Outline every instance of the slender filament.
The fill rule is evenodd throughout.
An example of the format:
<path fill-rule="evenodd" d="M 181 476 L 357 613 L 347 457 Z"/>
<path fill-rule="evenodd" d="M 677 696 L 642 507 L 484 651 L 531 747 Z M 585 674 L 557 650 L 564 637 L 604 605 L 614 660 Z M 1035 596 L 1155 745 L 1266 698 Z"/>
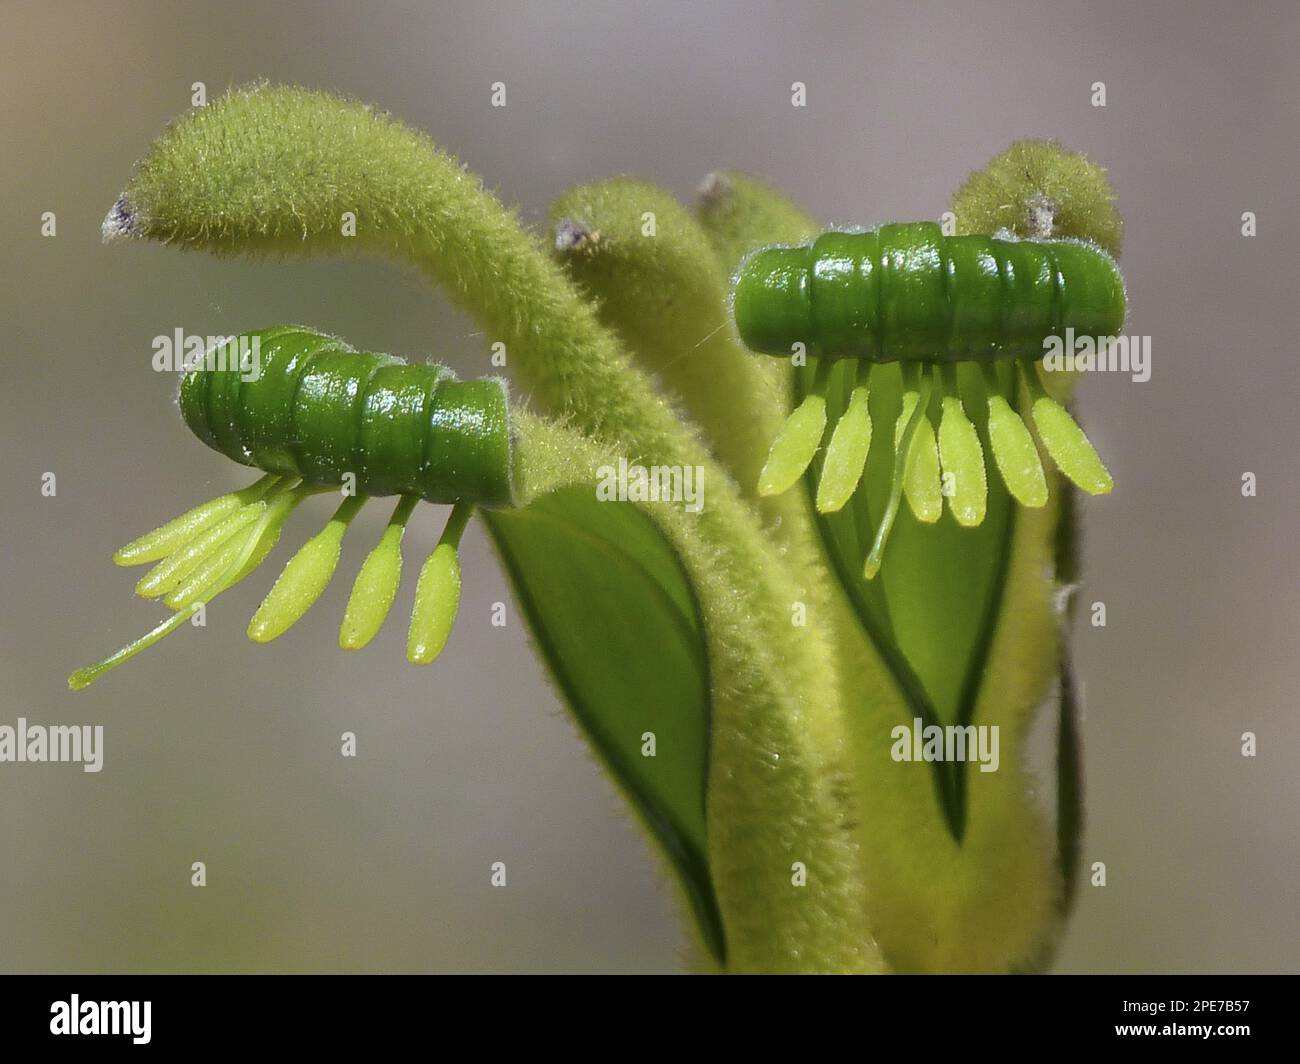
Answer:
<path fill-rule="evenodd" d="M 243 505 L 242 509 L 253 508 L 253 527 L 237 537 L 230 549 L 223 549 L 222 544 L 236 532 L 230 532 L 213 544 L 208 538 L 213 528 L 197 537 L 208 542 L 208 549 L 221 554 L 222 567 L 206 576 L 201 586 L 192 589 L 184 605 L 146 634 L 99 662 L 76 671 L 68 678 L 69 686 L 74 690 L 80 690 L 177 629 L 206 603 L 241 580 L 260 564 L 277 542 L 284 523 L 295 508 L 306 497 L 329 489 L 288 480 L 268 483 L 267 498 Z M 204 563 L 209 556 L 200 551 L 191 559 L 196 566 Z M 190 556 L 194 543 L 182 545 L 173 555 L 183 553 Z"/>
<path fill-rule="evenodd" d="M 884 549 L 896 518 L 902 499 L 904 477 L 912 444 L 915 439 L 930 397 L 931 381 L 928 375 L 920 375 L 916 381 L 917 397 L 913 403 L 910 415 L 896 446 L 890 494 L 870 551 L 864 563 L 864 577 L 872 580 L 880 570 Z"/>
<path fill-rule="evenodd" d="M 935 432 L 928 414 L 928 398 L 924 401 L 920 400 L 919 383 L 922 379 L 929 380 L 928 368 L 911 362 L 903 366 L 904 382 L 903 406 L 895 427 L 895 447 L 900 448 L 902 434 L 910 419 L 914 406 L 921 411 L 921 419 L 915 430 L 904 473 L 903 490 L 914 516 L 923 523 L 934 523 L 941 517 L 943 505 L 940 466 Z"/>

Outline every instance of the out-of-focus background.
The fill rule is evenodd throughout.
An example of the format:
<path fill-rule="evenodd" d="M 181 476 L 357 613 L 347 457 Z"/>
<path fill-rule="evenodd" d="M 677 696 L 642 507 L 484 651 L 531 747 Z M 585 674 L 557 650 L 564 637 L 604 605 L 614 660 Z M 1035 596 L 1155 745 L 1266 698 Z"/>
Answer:
<path fill-rule="evenodd" d="M 221 261 L 142 245 L 100 246 L 100 222 L 139 156 L 203 81 L 211 98 L 230 85 L 264 77 L 361 96 L 427 130 L 539 226 L 548 202 L 571 184 L 627 171 L 689 197 L 709 169 L 733 166 L 765 175 L 829 224 L 937 217 L 962 179 L 1016 137 L 1052 136 L 1108 165 L 1124 212 L 1132 331 L 1153 336 L 1152 380 L 1094 375 L 1080 395 L 1093 438 L 1116 476 L 1115 494 L 1086 504 L 1084 603 L 1106 602 L 1108 626 L 1079 628 L 1074 649 L 1086 694 L 1087 862 L 1105 861 L 1109 885 L 1083 888 L 1058 971 L 1294 971 L 1300 968 L 1300 730 L 1296 540 L 1299 366 L 1295 331 L 1300 8 L 1291 0 L 1234 5 L 1178 2 L 819 3 L 51 3 L 6 3 L 0 15 L 2 491 L 0 721 L 106 725 L 106 766 L 95 776 L 68 765 L 0 765 L 0 970 L 483 970 L 672 971 L 680 965 L 674 904 L 650 853 L 550 692 L 516 613 L 504 630 L 489 625 L 491 603 L 510 598 L 480 530 L 470 529 L 461 620 L 437 667 L 406 667 L 400 618 L 359 656 L 334 647 L 350 579 L 339 579 L 305 621 L 270 648 L 249 644 L 242 629 L 276 567 L 214 604 L 207 629 L 184 631 L 79 696 L 66 690 L 67 672 L 150 627 L 161 613 L 130 595 L 134 576 L 110 564 L 115 547 L 197 501 L 248 481 L 247 472 L 197 444 L 176 416 L 173 380 L 150 370 L 151 338 L 174 331 L 225 334 L 285 321 L 309 322 L 371 350 L 440 357 L 470 375 L 487 369 L 486 339 L 412 275 L 370 260 L 280 263 Z M 349 538 L 340 572 L 353 573 L 385 518 L 376 507 Z M 295 521 L 298 539 L 325 516 L 318 505 Z M 510 887 L 491 889 L 488 867 L 506 861 Z M 414 531 L 428 541 L 440 516 L 426 507 Z M 358 733 L 360 757 L 339 756 L 342 731 Z M 207 862 L 207 889 L 188 885 L 194 860 Z M 491 82 L 507 83 L 508 107 L 490 107 Z M 807 83 L 807 108 L 791 107 L 791 82 Z M 1258 757 L 1241 757 L 1242 732 L 1258 734 Z M 1258 497 L 1241 497 L 1242 472 L 1258 475 Z M 1242 212 L 1256 212 L 1258 236 L 1241 236 Z M 57 236 L 41 237 L 42 212 L 56 212 Z M 41 497 L 43 472 L 57 473 L 57 496 Z M 1093 82 L 1105 82 L 1106 107 L 1092 106 Z"/>

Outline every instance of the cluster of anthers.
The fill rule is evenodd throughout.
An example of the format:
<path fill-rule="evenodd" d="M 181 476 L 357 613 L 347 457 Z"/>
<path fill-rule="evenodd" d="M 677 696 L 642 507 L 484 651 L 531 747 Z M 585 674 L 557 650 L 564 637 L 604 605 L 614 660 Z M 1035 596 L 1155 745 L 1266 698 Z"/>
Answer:
<path fill-rule="evenodd" d="M 291 477 L 268 474 L 246 488 L 210 500 L 120 548 L 112 557 L 118 565 L 129 566 L 156 563 L 136 584 L 136 594 L 161 601 L 175 612 L 151 631 L 98 663 L 72 673 L 69 687 L 80 690 L 179 628 L 207 603 L 251 574 L 273 550 L 291 513 L 309 496 L 338 490 Z M 326 525 L 294 554 L 255 612 L 246 630 L 250 639 L 263 643 L 275 639 L 295 624 L 319 598 L 335 573 L 345 532 L 367 499 L 363 495 L 346 496 Z M 412 664 L 428 664 L 439 656 L 453 627 L 459 604 L 461 579 L 457 547 L 474 505 L 455 504 L 440 539 L 420 570 L 408 635 L 407 656 Z M 406 524 L 420 498 L 405 494 L 399 501 L 376 547 L 369 553 L 353 585 L 339 631 L 339 645 L 345 649 L 361 649 L 378 633 L 394 601 L 402 570 L 401 544 Z"/>
<path fill-rule="evenodd" d="M 741 265 L 734 285 L 733 313 L 741 340 L 754 351 L 785 358 L 803 351 L 814 366 L 811 386 L 774 441 L 757 488 L 762 496 L 785 492 L 803 476 L 822 445 L 827 426 L 827 388 L 837 367 L 847 363 L 849 399 L 828 440 L 815 499 L 818 512 L 836 512 L 853 496 L 863 476 L 873 436 L 871 377 L 880 363 L 899 363 L 902 375 L 902 404 L 893 429 L 894 462 L 890 492 L 863 569 L 868 580 L 879 572 L 885 546 L 904 495 L 918 521 L 932 523 L 942 515 L 944 496 L 957 523 L 975 527 L 985 520 L 987 481 L 981 436 L 963 406 L 957 367 L 964 363 L 980 367 L 987 396 L 987 441 L 1008 491 L 1021 506 L 1042 507 L 1049 491 L 1033 433 L 1007 398 L 1025 392 L 1036 437 L 1063 474 L 1088 493 L 1110 492 L 1113 482 L 1093 447 L 1064 406 L 1048 394 L 1040 376 L 1046 343 L 1069 334 L 1106 338 L 1121 329 L 1127 307 L 1123 280 L 1113 259 L 1101 247 L 1079 240 L 1020 240 L 1010 234 L 947 236 L 935 222 L 887 224 L 871 230 L 829 231 L 803 246 L 760 248 Z M 929 414 L 933 395 L 939 395 L 937 434 Z M 1015 363 L 1014 379 L 999 379 L 999 365 Z"/>
<path fill-rule="evenodd" d="M 893 433 L 894 458 L 890 494 L 864 565 L 864 576 L 872 579 L 880 569 L 884 548 L 904 496 L 917 520 L 928 524 L 940 520 L 945 498 L 957 524 L 970 528 L 983 523 L 988 499 L 983 444 L 958 395 L 955 365 L 907 363 L 902 368 L 904 379 L 903 403 Z M 1044 449 L 1064 475 L 1090 495 L 1110 492 L 1113 480 L 1091 443 L 1065 407 L 1045 392 L 1039 362 L 1019 361 L 1017 373 L 1030 395 L 1029 417 Z M 819 513 L 837 512 L 850 500 L 863 475 L 873 436 L 873 419 L 869 408 L 871 363 L 854 364 L 856 378 L 846 409 L 834 425 L 826 447 L 814 502 Z M 1024 507 L 1042 507 L 1048 500 L 1048 488 L 1039 452 L 1025 421 L 999 390 L 994 365 L 981 366 L 987 382 L 987 436 L 996 465 L 1009 494 Z M 771 448 L 757 486 L 760 495 L 776 495 L 789 489 L 803 476 L 820 447 L 827 428 L 826 383 L 834 363 L 823 361 L 817 368 L 811 391 L 789 416 Z M 940 394 L 940 418 L 937 433 L 928 413 L 934 392 Z"/>

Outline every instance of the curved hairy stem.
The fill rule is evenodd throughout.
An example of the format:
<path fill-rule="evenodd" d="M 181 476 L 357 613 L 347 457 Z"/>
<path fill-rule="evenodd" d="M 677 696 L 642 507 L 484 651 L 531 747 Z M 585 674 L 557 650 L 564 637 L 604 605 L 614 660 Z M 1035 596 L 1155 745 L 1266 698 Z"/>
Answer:
<path fill-rule="evenodd" d="M 552 205 L 555 258 L 595 301 L 601 318 L 703 431 L 713 452 L 736 479 L 742 494 L 752 493 L 770 442 L 780 427 L 788 383 L 777 360 L 757 359 L 738 343 L 730 318 L 727 278 L 704 229 L 671 195 L 651 185 L 625 177 L 574 188 Z"/>

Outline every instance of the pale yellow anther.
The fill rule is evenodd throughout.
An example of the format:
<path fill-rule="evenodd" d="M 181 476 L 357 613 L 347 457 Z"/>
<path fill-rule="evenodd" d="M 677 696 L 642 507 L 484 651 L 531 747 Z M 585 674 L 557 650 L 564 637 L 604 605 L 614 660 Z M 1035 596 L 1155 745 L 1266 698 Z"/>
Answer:
<path fill-rule="evenodd" d="M 790 414 L 772 445 L 758 481 L 757 490 L 760 496 L 778 495 L 789 489 L 799 479 L 813 459 L 824 433 L 826 421 L 825 400 L 820 394 L 813 394 L 806 397 L 797 409 Z"/>
<path fill-rule="evenodd" d="M 257 534 L 258 525 L 254 524 L 241 530 L 199 561 L 162 600 L 171 609 L 181 609 L 210 597 L 209 593 L 227 574 L 231 566 L 240 555 L 251 537 Z"/>
<path fill-rule="evenodd" d="M 452 544 L 440 543 L 430 555 L 422 567 L 417 586 L 408 637 L 407 658 L 413 664 L 429 664 L 439 656 L 452 630 L 459 606 L 461 579 L 457 550 Z"/>
<path fill-rule="evenodd" d="M 354 583 L 340 628 L 339 644 L 342 649 L 357 650 L 368 644 L 381 628 L 390 610 L 399 584 L 402 567 L 401 544 L 407 520 L 417 500 L 413 495 L 402 499 L 376 547 L 368 555 Z"/>
<path fill-rule="evenodd" d="M 278 478 L 274 475 L 268 474 L 252 485 L 210 500 L 171 520 L 120 548 L 113 556 L 114 563 L 124 566 L 138 565 L 163 559 L 240 508 L 261 498 Z"/>
<path fill-rule="evenodd" d="M 941 417 L 938 435 L 939 455 L 949 508 L 958 524 L 967 527 L 979 526 L 985 518 L 987 502 L 987 485 L 983 451 L 977 431 L 967 416 L 957 395 L 945 395 L 941 401 Z"/>
<path fill-rule="evenodd" d="M 867 385 L 860 385 L 852 391 L 846 410 L 835 426 L 826 452 L 816 496 L 816 507 L 819 513 L 835 512 L 841 509 L 852 495 L 862 477 L 869 452 L 872 434 L 872 423 L 869 411 L 869 394 Z"/>
<path fill-rule="evenodd" d="M 210 600 L 240 580 L 258 566 L 278 541 L 285 520 L 305 497 L 323 489 L 286 482 L 277 483 L 267 494 L 267 501 L 257 503 L 258 511 L 253 525 L 239 534 L 228 533 L 225 538 L 233 538 L 230 544 L 214 552 L 221 557 L 219 567 L 211 554 L 199 552 L 195 560 L 204 564 L 206 570 L 200 586 L 191 586 L 187 591 L 184 606 L 149 632 L 98 663 L 78 670 L 69 677 L 69 688 L 80 690 L 177 629 L 193 616 L 195 607 Z"/>
<path fill-rule="evenodd" d="M 1040 439 L 1055 463 L 1064 474 L 1084 491 L 1094 495 L 1109 493 L 1113 487 L 1113 480 L 1087 436 L 1064 407 L 1057 401 L 1045 395 L 1039 395 L 1033 399 L 1031 413 Z"/>
<path fill-rule="evenodd" d="M 440 654 L 451 632 L 458 611 L 461 588 L 461 575 L 457 550 L 460 539 L 473 509 L 471 504 L 459 503 L 454 506 L 439 542 L 422 567 L 416 589 L 415 602 L 408 634 L 407 657 L 412 664 L 430 664 Z"/>
<path fill-rule="evenodd" d="M 222 544 L 253 524 L 265 513 L 268 503 L 260 500 L 241 507 L 220 520 L 197 537 L 161 561 L 142 577 L 135 587 L 136 594 L 148 598 L 158 597 L 176 589 L 192 571 L 199 567 L 207 557 L 220 548 Z"/>
<path fill-rule="evenodd" d="M 884 552 L 901 504 L 910 456 L 915 453 L 914 445 L 922 424 L 929 424 L 925 414 L 932 388 L 932 378 L 915 365 L 903 369 L 905 387 L 904 402 L 908 415 L 906 419 L 900 419 L 900 428 L 896 429 L 893 468 L 890 490 L 885 509 L 877 526 L 871 547 L 864 562 L 863 572 L 866 579 L 874 579 L 882 565 Z M 937 468 L 937 447 L 934 461 Z M 938 483 L 936 467 L 936 488 Z"/>
<path fill-rule="evenodd" d="M 1035 508 L 1043 506 L 1048 500 L 1048 488 L 1038 452 L 1028 428 L 1002 395 L 992 393 L 988 400 L 988 430 L 991 450 L 1002 479 L 1012 497 L 1023 506 Z"/>
<path fill-rule="evenodd" d="M 362 497 L 354 496 L 344 501 L 322 531 L 310 539 L 293 555 L 256 611 L 247 628 L 248 637 L 257 642 L 267 643 L 282 634 L 295 624 L 317 600 L 326 588 L 336 569 L 345 532 L 363 503 Z"/>

